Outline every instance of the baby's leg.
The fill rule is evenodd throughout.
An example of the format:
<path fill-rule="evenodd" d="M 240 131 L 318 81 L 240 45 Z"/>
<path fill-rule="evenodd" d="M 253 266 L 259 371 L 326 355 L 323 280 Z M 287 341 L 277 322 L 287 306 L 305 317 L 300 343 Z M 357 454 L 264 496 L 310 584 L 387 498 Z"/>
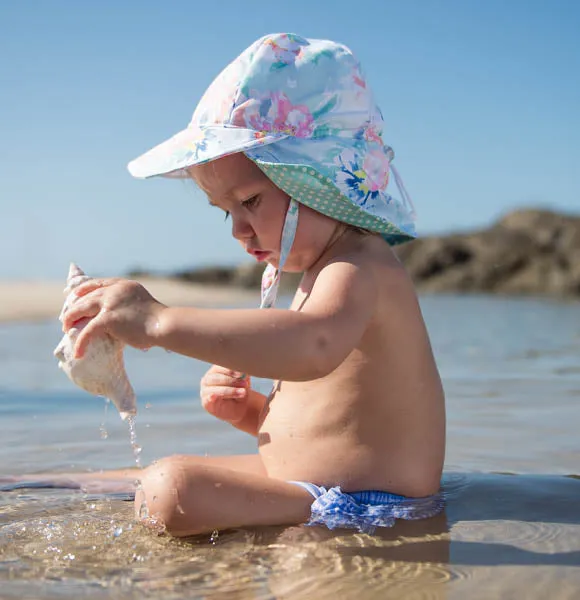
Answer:
<path fill-rule="evenodd" d="M 120 493 L 124 492 L 131 493 L 135 491 L 135 482 L 137 478 L 141 479 L 145 471 L 133 468 L 105 471 L 76 473 L 43 473 L 15 476 L 0 476 L 0 491 L 7 491 L 26 488 L 58 488 L 79 489 L 91 493 Z M 259 455 L 209 456 L 183 456 L 178 458 L 188 464 L 196 464 L 221 467 L 248 473 L 266 474 L 265 469 Z"/>
<path fill-rule="evenodd" d="M 147 468 L 142 479 L 142 490 L 138 492 L 135 501 L 135 509 L 138 517 L 145 497 L 149 516 L 155 521 L 164 525 L 167 532 L 175 536 L 186 536 L 236 527 L 295 524 L 306 522 L 309 518 L 312 499 L 311 494 L 299 486 L 269 477 L 263 472 L 256 470 L 235 470 L 227 467 L 192 461 L 187 457 L 178 457 L 164 459 Z"/>

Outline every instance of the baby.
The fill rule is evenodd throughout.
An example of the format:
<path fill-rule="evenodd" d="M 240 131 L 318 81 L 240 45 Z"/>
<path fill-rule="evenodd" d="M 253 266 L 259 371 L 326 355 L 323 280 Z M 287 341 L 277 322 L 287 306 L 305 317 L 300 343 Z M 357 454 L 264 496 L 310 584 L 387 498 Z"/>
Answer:
<path fill-rule="evenodd" d="M 163 306 L 136 282 L 119 279 L 92 280 L 77 288 L 78 299 L 63 318 L 65 331 L 81 319 L 91 319 L 78 337 L 74 353 L 80 358 L 91 338 L 107 334 L 137 348 L 160 347 L 214 364 L 201 380 L 201 401 L 208 413 L 257 438 L 257 455 L 209 457 L 177 456 L 162 459 L 144 470 L 135 502 L 139 508 L 145 498 L 149 512 L 173 535 L 184 536 L 233 527 L 308 523 L 370 531 L 379 526 L 391 526 L 396 518 L 415 519 L 433 516 L 444 508 L 439 489 L 445 448 L 445 408 L 442 387 L 413 285 L 391 247 L 414 238 L 413 209 L 392 162 L 395 153 L 382 141 L 383 120 L 357 62 L 348 47 L 332 42 L 276 33 L 257 40 L 218 76 L 200 101 L 187 128 L 128 165 L 136 177 L 160 176 L 191 178 L 231 222 L 232 234 L 255 260 L 266 264 L 262 291 L 262 309 L 214 310 Z M 304 273 L 289 310 L 273 308 L 281 272 Z M 275 380 L 268 397 L 252 389 L 250 375 Z M 391 173 L 399 186 L 401 201 L 386 192 Z M 133 480 L 135 474 L 121 470 L 108 477 Z"/>

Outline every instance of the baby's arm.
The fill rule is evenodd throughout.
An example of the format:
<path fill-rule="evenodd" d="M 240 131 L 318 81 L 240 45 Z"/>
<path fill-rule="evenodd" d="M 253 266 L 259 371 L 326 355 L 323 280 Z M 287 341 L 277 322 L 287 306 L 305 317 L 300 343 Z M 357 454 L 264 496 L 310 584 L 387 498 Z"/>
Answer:
<path fill-rule="evenodd" d="M 308 299 L 301 311 L 266 309 L 214 310 L 191 308 L 165 308 L 158 314 L 158 325 L 154 330 L 152 344 L 208 362 L 220 364 L 234 370 L 265 378 L 293 381 L 311 380 L 325 376 L 337 367 L 355 347 L 366 329 L 373 310 L 376 291 L 371 271 L 346 262 L 336 262 L 328 265 L 320 272 L 313 286 Z"/>
<path fill-rule="evenodd" d="M 267 397 L 253 389 L 248 388 L 247 405 L 246 413 L 242 419 L 234 422 L 230 421 L 231 424 L 238 429 L 256 437 L 258 434 L 260 416 L 267 401 Z"/>
<path fill-rule="evenodd" d="M 81 318 L 91 319 L 79 336 L 75 346 L 76 359 L 83 355 L 92 336 L 107 334 L 135 347 L 144 348 L 156 345 L 178 353 L 259 377 L 292 381 L 303 381 L 317 379 L 331 372 L 344 360 L 357 344 L 367 327 L 375 306 L 376 287 L 372 268 L 337 260 L 323 267 L 317 276 L 300 311 L 271 309 L 223 310 L 166 307 L 157 301 L 137 282 L 112 279 L 87 282 L 77 289 L 78 298 L 63 317 L 63 327 L 66 332 Z"/>

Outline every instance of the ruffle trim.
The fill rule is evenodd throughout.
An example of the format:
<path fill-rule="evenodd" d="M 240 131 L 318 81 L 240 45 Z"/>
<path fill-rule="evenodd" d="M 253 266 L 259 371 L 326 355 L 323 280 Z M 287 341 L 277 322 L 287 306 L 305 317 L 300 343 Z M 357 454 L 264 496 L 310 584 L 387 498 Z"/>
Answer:
<path fill-rule="evenodd" d="M 396 519 L 415 520 L 432 517 L 440 513 L 444 507 L 444 499 L 442 494 L 438 494 L 421 498 L 408 498 L 382 492 L 364 492 L 352 494 L 345 493 L 337 486 L 323 492 L 313 503 L 311 509 L 311 517 L 307 525 L 323 525 L 330 529 L 341 528 L 353 528 L 363 533 L 373 533 L 377 527 L 392 527 L 395 523 Z"/>

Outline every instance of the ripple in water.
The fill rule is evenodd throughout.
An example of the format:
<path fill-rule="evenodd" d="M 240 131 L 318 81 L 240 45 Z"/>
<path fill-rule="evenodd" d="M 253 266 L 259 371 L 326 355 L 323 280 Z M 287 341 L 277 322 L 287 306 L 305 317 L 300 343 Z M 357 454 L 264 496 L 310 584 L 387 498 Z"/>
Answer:
<path fill-rule="evenodd" d="M 442 479 L 442 488 L 444 497 L 446 501 L 453 500 L 462 494 L 470 485 L 470 480 L 467 474 L 455 472 L 444 472 Z"/>
<path fill-rule="evenodd" d="M 454 528 L 453 533 L 453 541 L 460 541 L 477 542 L 484 544 L 502 544 L 516 547 L 534 552 L 550 553 L 580 551 L 580 525 L 557 523 L 504 520 L 497 521 L 489 520 L 480 522 L 465 522 Z"/>

